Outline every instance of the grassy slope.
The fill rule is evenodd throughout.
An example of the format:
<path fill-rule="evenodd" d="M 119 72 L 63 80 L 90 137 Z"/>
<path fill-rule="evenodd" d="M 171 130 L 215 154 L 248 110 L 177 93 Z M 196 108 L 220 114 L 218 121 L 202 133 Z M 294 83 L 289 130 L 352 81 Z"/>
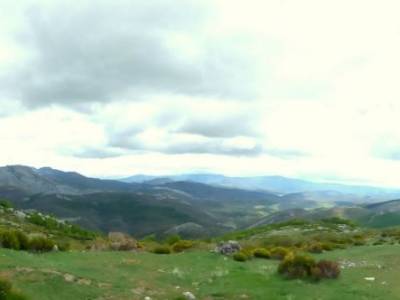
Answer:
<path fill-rule="evenodd" d="M 400 287 L 398 283 L 400 271 L 400 246 L 396 245 L 354 247 L 349 249 L 330 252 L 317 256 L 355 262 L 357 266 L 344 269 L 339 280 L 328 280 L 317 283 L 284 280 L 276 274 L 277 262 L 268 260 L 253 260 L 243 264 L 206 251 L 198 251 L 165 256 L 148 253 L 88 252 L 50 253 L 39 255 L 0 249 L 0 272 L 13 280 L 16 286 L 33 300 L 61 299 L 142 299 L 146 296 L 150 296 L 154 299 L 176 299 L 184 291 L 191 291 L 200 299 L 342 299 L 400 299 Z M 67 282 L 64 277 L 67 273 L 75 276 L 75 282 Z M 375 282 L 367 282 L 364 277 L 376 277 Z M 77 279 L 83 279 L 79 285 Z"/>

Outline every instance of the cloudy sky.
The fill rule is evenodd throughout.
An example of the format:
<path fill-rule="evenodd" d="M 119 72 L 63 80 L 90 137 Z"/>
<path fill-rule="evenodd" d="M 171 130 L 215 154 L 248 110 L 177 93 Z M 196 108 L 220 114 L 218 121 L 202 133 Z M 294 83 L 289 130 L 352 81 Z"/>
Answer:
<path fill-rule="evenodd" d="M 227 0 L 33 1 L 1 0 L 0 5 L 0 165 L 23 164 L 39 167 L 50 166 L 64 170 L 76 170 L 90 176 L 124 176 L 138 173 L 159 174 L 190 172 L 214 172 L 242 176 L 276 174 L 318 180 L 396 186 L 400 185 L 400 24 L 398 0 L 371 1 L 367 0 L 255 0 L 237 1 Z"/>

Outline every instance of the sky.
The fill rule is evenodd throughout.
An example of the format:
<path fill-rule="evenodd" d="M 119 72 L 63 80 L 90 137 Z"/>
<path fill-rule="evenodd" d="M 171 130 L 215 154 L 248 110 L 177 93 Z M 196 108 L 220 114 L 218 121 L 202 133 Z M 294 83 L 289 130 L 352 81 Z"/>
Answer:
<path fill-rule="evenodd" d="M 63 170 L 74 170 L 90 176 L 107 177 L 121 177 L 136 174 L 171 174 L 195 172 L 221 173 L 234 176 L 279 175 L 324 181 L 400 187 L 400 54 L 400 2 L 396 0 L 371 1 L 367 0 L 251 0 L 241 1 L 221 0 L 39 1 L 19 0 L 1 0 L 0 5 L 0 165 L 21 164 L 37 167 L 49 166 Z"/>

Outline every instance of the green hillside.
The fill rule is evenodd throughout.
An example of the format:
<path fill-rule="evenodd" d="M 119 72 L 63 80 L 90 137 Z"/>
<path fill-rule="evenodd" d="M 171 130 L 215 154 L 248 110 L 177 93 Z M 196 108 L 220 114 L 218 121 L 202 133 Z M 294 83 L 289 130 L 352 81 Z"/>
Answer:
<path fill-rule="evenodd" d="M 257 299 L 264 300 L 266 295 L 271 299 L 322 299 L 332 300 L 341 299 L 345 300 L 362 299 L 400 299 L 400 288 L 397 283 L 400 270 L 399 246 L 387 245 L 383 246 L 365 246 L 336 251 L 314 256 L 337 260 L 352 266 L 343 268 L 340 279 L 315 283 L 304 281 L 291 281 L 280 278 L 276 273 L 278 262 L 269 260 L 254 260 L 244 263 L 236 262 L 219 255 L 203 251 L 197 251 L 167 256 L 145 253 L 87 252 L 53 253 L 38 255 L 8 250 L 0 250 L 0 273 L 14 282 L 15 286 L 32 300 L 107 299 L 143 299 L 147 296 L 153 299 L 182 299 L 182 292 L 190 291 L 199 299 Z M 374 282 L 365 281 L 366 276 L 376 278 Z"/>

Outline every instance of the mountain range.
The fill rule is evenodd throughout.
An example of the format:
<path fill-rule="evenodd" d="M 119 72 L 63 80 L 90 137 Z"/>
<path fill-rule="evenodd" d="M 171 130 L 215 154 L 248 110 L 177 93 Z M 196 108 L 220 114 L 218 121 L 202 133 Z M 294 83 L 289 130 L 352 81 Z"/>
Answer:
<path fill-rule="evenodd" d="M 376 197 L 389 199 L 400 196 L 400 189 L 394 189 L 370 186 L 362 185 L 353 185 L 330 183 L 315 182 L 280 176 L 265 176 L 243 177 L 231 177 L 218 174 L 189 174 L 162 176 L 134 175 L 119 180 L 129 183 L 142 183 L 160 180 L 165 182 L 170 181 L 190 181 L 213 185 L 238 188 L 242 189 L 259 190 L 265 190 L 273 193 L 280 194 L 327 191 L 348 194 L 352 194 L 358 197 L 362 196 L 367 197 L 376 198 Z"/>
<path fill-rule="evenodd" d="M 77 223 L 90 229 L 104 232 L 113 231 L 122 231 L 141 237 L 151 234 L 165 235 L 171 233 L 178 233 L 184 236 L 208 236 L 232 230 L 299 217 L 310 218 L 337 216 L 352 217 L 364 223 L 381 226 L 383 216 L 388 215 L 391 220 L 395 220 L 400 209 L 398 202 L 389 202 L 383 206 L 391 209 L 377 209 L 380 205 L 372 203 L 400 197 L 400 191 L 374 187 L 318 183 L 276 176 L 252 177 L 230 177 L 212 174 L 193 174 L 163 177 L 139 175 L 119 180 L 110 180 L 87 177 L 75 172 L 65 172 L 47 167 L 38 169 L 26 166 L 15 165 L 0 167 L 0 197 L 9 198 L 18 208 L 39 210 Z"/>

